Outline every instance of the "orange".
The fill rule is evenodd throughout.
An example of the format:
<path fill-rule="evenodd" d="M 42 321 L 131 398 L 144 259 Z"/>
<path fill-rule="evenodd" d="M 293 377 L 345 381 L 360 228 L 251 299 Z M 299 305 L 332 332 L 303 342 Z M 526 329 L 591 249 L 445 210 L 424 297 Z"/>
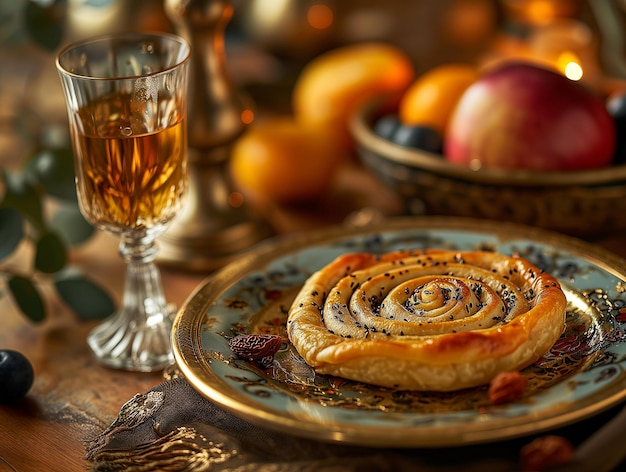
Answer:
<path fill-rule="evenodd" d="M 401 94 L 415 78 L 414 68 L 410 59 L 401 49 L 383 42 L 365 42 L 339 47 L 322 54 L 308 63 L 299 74 L 292 93 L 292 103 L 294 115 L 297 121 L 305 125 L 319 128 L 326 134 L 337 140 L 344 150 L 351 149 L 352 142 L 348 130 L 348 122 L 351 116 L 364 101 L 372 97 L 389 94 Z"/>
<path fill-rule="evenodd" d="M 248 129 L 234 144 L 230 164 L 231 175 L 235 184 L 244 194 L 257 199 L 267 199 L 280 203 L 297 203 L 314 200 L 322 197 L 332 184 L 335 172 L 341 160 L 332 140 L 313 129 L 302 126 L 290 117 L 276 117 L 252 124 Z"/>
<path fill-rule="evenodd" d="M 419 125 L 431 127 L 444 135 L 449 118 L 460 97 L 471 84 L 476 81 L 479 75 L 477 67 L 464 64 L 446 64 L 434 68 L 426 72 L 415 80 L 406 91 L 400 100 L 399 109 L 399 120 L 407 125 L 414 126 Z"/>

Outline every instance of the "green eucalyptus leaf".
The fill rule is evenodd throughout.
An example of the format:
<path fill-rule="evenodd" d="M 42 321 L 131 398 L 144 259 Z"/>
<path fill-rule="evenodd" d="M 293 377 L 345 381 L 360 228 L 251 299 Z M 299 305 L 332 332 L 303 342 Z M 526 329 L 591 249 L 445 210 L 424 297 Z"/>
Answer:
<path fill-rule="evenodd" d="M 5 258 L 12 254 L 16 249 L 21 241 L 24 234 L 24 222 L 21 214 L 16 209 L 9 207 L 0 208 L 0 260 Z"/>
<path fill-rule="evenodd" d="M 46 313 L 45 305 L 42 297 L 37 288 L 30 279 L 22 276 L 13 276 L 8 279 L 8 287 L 11 294 L 22 312 L 32 321 L 38 323 L 44 320 Z"/>
<path fill-rule="evenodd" d="M 53 216 L 49 223 L 49 227 L 56 232 L 65 240 L 68 245 L 74 246 L 82 243 L 88 240 L 94 234 L 95 229 L 83 216 L 77 206 L 68 203 L 60 206 Z"/>
<path fill-rule="evenodd" d="M 30 176 L 43 186 L 47 194 L 58 198 L 62 200 L 76 202 L 77 198 L 75 184 L 75 176 L 73 160 L 73 154 L 71 149 L 45 149 L 35 154 L 28 164 L 26 170 Z"/>
<path fill-rule="evenodd" d="M 2 170 L 1 175 L 5 188 L 4 198 L 0 204 L 0 207 L 11 207 L 19 211 L 25 217 L 40 231 L 45 227 L 44 223 L 42 209 L 41 196 L 37 190 L 22 173 L 14 173 Z"/>
<path fill-rule="evenodd" d="M 36 243 L 35 262 L 35 268 L 41 272 L 51 274 L 59 271 L 65 267 L 68 259 L 67 250 L 63 241 L 59 235 L 53 232 L 47 232 L 42 234 Z"/>
<path fill-rule="evenodd" d="M 13 1 L 6 1 L 0 2 L 0 44 L 3 44 L 3 47 L 8 47 L 19 46 L 26 38 L 25 32 L 23 31 L 21 18 L 25 2 L 28 0 L 17 0 Z"/>
<path fill-rule="evenodd" d="M 50 51 L 54 51 L 60 46 L 63 36 L 64 12 L 64 2 L 41 2 L 29 1 L 26 6 L 25 11 L 25 27 L 31 38 L 40 46 Z"/>
<path fill-rule="evenodd" d="M 72 308 L 81 319 L 102 319 L 112 314 L 115 310 L 115 304 L 107 292 L 101 287 L 80 273 L 73 273 L 68 272 L 57 275 L 54 282 L 57 292 L 67 305 Z"/>

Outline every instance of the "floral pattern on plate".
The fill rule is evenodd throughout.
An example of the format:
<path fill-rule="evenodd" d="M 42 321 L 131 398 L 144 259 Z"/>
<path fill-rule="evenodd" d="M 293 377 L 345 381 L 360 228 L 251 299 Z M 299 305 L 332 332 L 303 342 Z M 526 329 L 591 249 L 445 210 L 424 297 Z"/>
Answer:
<path fill-rule="evenodd" d="M 399 221 L 379 230 L 323 231 L 304 239 L 259 250 L 258 254 L 217 274 L 191 297 L 179 314 L 174 333 L 176 357 L 180 368 L 194 386 L 204 395 L 252 422 L 305 436 L 368 445 L 411 447 L 457 445 L 509 438 L 554 427 L 585 417 L 613 405 L 625 396 L 626 328 L 625 268 L 615 256 L 574 239 L 528 228 L 470 220 L 433 219 L 422 221 Z M 420 392 L 389 389 L 318 374 L 303 361 L 287 340 L 285 327 L 289 306 L 304 281 L 315 271 L 342 253 L 360 251 L 382 253 L 398 249 L 418 249 L 439 248 L 462 250 L 488 250 L 520 255 L 560 279 L 568 300 L 565 332 L 549 352 L 523 372 L 529 381 L 525 396 L 517 402 L 497 406 L 489 403 L 486 386 L 454 392 Z M 271 367 L 263 368 L 258 363 L 237 358 L 229 349 L 228 342 L 234 335 L 253 332 L 278 334 L 285 340 Z"/>

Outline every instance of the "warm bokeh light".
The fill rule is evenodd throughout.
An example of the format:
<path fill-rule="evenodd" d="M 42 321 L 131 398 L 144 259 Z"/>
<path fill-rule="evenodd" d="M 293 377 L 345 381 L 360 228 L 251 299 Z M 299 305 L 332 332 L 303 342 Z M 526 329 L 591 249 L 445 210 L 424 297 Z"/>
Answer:
<path fill-rule="evenodd" d="M 592 88 L 599 85 L 600 70 L 598 63 L 598 43 L 590 27 L 581 21 L 573 19 L 562 19 L 551 24 L 536 28 L 529 38 L 529 51 L 532 57 L 541 63 L 546 63 L 571 80 L 578 81 L 583 81 Z"/>
<path fill-rule="evenodd" d="M 251 124 L 254 120 L 254 112 L 250 109 L 246 109 L 241 112 L 241 120 L 243 124 L 247 125 Z"/>
<path fill-rule="evenodd" d="M 275 27 L 280 21 L 288 10 L 289 10 L 290 4 L 289 0 L 265 0 L 263 1 L 253 2 L 251 6 L 249 7 L 256 22 L 262 25 Z"/>
<path fill-rule="evenodd" d="M 482 167 L 482 161 L 479 159 L 473 158 L 475 159 L 470 160 L 469 163 L 469 168 L 473 171 L 477 171 L 481 169 Z"/>
<path fill-rule="evenodd" d="M 568 78 L 572 80 L 577 81 L 581 79 L 583 75 L 583 71 L 581 66 L 575 62 L 571 62 L 566 65 L 564 70 L 565 74 Z"/>
<path fill-rule="evenodd" d="M 557 66 L 560 71 L 567 77 L 571 80 L 577 81 L 581 79 L 583 75 L 583 70 L 580 64 L 579 58 L 574 54 L 570 52 L 563 52 L 559 57 L 557 61 Z"/>
<path fill-rule="evenodd" d="M 550 24 L 559 19 L 576 17 L 580 10 L 581 1 L 545 0 L 502 0 L 506 11 L 514 18 L 518 21 L 534 25 L 543 25 Z"/>
<path fill-rule="evenodd" d="M 309 7 L 307 14 L 307 20 L 310 26 L 316 29 L 325 29 L 329 28 L 332 24 L 334 19 L 334 14 L 330 7 L 324 4 L 314 4 Z"/>
<path fill-rule="evenodd" d="M 554 10 L 554 6 L 553 2 L 549 1 L 544 1 L 536 0 L 538 1 L 528 2 L 528 9 L 527 11 L 528 17 L 532 19 L 537 24 L 551 21 L 555 15 Z"/>
<path fill-rule="evenodd" d="M 453 0 L 449 8 L 445 9 L 442 21 L 443 28 L 446 37 L 451 39 L 454 43 L 465 47 L 479 44 L 492 36 L 497 27 L 497 10 L 493 2 L 486 0 Z"/>
<path fill-rule="evenodd" d="M 67 9 L 67 17 L 68 27 L 74 37 L 85 37 L 102 34 L 109 32 L 114 29 L 119 20 L 124 8 L 122 2 L 87 2 L 71 1 L 72 6 Z"/>
<path fill-rule="evenodd" d="M 234 208 L 238 208 L 242 206 L 244 202 L 244 197 L 242 193 L 237 191 L 236 191 L 229 193 L 228 201 L 230 206 Z"/>

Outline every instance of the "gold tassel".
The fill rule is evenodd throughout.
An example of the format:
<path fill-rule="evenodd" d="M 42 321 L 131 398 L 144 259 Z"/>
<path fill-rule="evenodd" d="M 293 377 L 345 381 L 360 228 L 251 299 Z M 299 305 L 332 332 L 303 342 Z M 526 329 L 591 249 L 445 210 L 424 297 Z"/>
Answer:
<path fill-rule="evenodd" d="M 239 453 L 235 450 L 226 450 L 222 444 L 209 441 L 202 435 L 197 433 L 195 429 L 182 426 L 150 443 L 139 446 L 132 450 L 104 451 L 97 453 L 93 459 L 92 472 L 115 472 L 119 471 L 136 472 L 150 472 L 157 470 L 164 472 L 201 472 L 208 471 L 212 464 L 225 462 Z"/>

